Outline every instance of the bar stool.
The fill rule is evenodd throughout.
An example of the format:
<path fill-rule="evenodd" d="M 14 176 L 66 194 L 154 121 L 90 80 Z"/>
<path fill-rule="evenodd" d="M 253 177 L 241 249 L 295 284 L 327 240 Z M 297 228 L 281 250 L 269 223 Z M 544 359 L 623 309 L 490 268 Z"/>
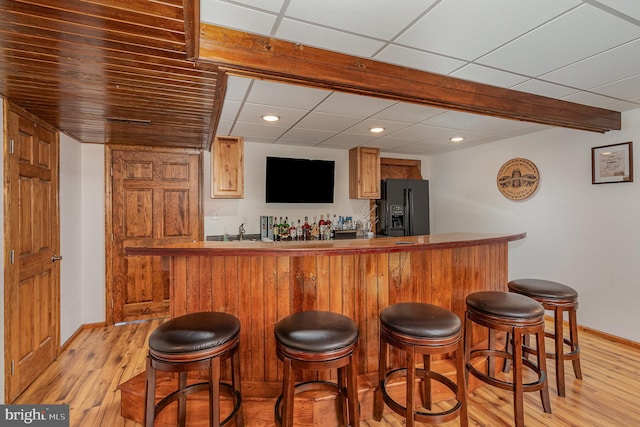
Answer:
<path fill-rule="evenodd" d="M 357 373 L 356 350 L 359 338 L 359 331 L 353 320 L 341 314 L 325 311 L 304 311 L 287 316 L 276 324 L 274 329 L 277 355 L 284 363 L 282 393 L 277 400 L 275 406 L 275 421 L 278 426 L 292 427 L 293 423 L 295 394 L 313 390 L 325 390 L 337 392 L 339 405 L 339 420 L 344 426 L 348 415 L 349 426 L 360 426 L 359 407 L 357 392 Z M 319 370 L 337 369 L 338 377 L 337 383 L 325 381 L 311 381 L 295 384 L 294 369 L 321 371 Z"/>
<path fill-rule="evenodd" d="M 244 426 L 241 403 L 240 380 L 240 366 L 238 354 L 240 323 L 238 319 L 230 314 L 218 312 L 198 312 L 177 317 L 165 322 L 153 331 L 149 338 L 149 349 L 146 368 L 146 390 L 144 424 L 148 427 L 152 427 L 158 414 L 172 402 L 178 400 L 177 425 L 184 427 L 186 420 L 186 397 L 193 393 L 208 389 L 210 426 L 214 427 L 223 426 L 234 418 L 238 427 Z M 171 372 L 178 372 L 178 389 L 155 403 L 156 371 Z M 221 422 L 220 417 L 220 393 L 222 389 L 233 398 L 234 406 L 230 414 Z M 208 369 L 208 381 L 187 385 L 187 372 Z M 221 362 L 231 357 L 231 385 L 220 382 L 221 370 Z"/>
<path fill-rule="evenodd" d="M 545 332 L 546 336 L 554 340 L 554 352 L 546 352 L 546 358 L 555 359 L 557 392 L 559 396 L 565 397 L 564 360 L 572 360 L 575 377 L 582 380 L 582 374 L 580 362 L 580 350 L 578 342 L 577 319 L 576 313 L 578 305 L 578 292 L 569 286 L 552 281 L 537 279 L 519 279 L 508 282 L 509 291 L 530 297 L 539 302 L 545 309 L 553 312 L 554 332 Z M 563 328 L 564 312 L 568 312 L 569 339 L 565 338 Z M 564 345 L 569 346 L 569 351 L 565 352 Z M 505 365 L 505 370 L 509 370 L 509 365 Z"/>
<path fill-rule="evenodd" d="M 380 324 L 379 378 L 379 384 L 374 397 L 374 418 L 380 422 L 383 412 L 383 401 L 391 410 L 406 418 L 406 426 L 413 426 L 415 421 L 429 423 L 442 423 L 460 416 L 460 425 L 468 426 L 467 401 L 467 390 L 465 378 L 464 351 L 461 320 L 451 311 L 431 304 L 412 302 L 404 302 L 389 306 L 382 310 L 379 316 Z M 431 411 L 432 404 L 431 385 L 432 380 L 439 382 L 452 391 L 456 399 L 455 403 L 448 409 L 438 412 Z M 431 355 L 454 353 L 457 376 L 457 384 L 439 372 L 431 371 Z M 402 406 L 387 393 L 387 384 L 396 378 L 406 377 L 406 406 Z M 406 366 L 389 369 L 387 363 L 389 346 L 402 350 L 405 354 Z M 416 410 L 415 383 L 417 377 L 422 379 L 421 395 L 422 405 L 428 412 Z M 423 357 L 423 368 L 416 368 L 417 358 L 420 353 Z"/>
<path fill-rule="evenodd" d="M 514 417 L 516 426 L 524 426 L 523 392 L 540 391 L 543 409 L 547 413 L 551 413 L 551 408 L 547 382 L 546 359 L 544 355 L 544 308 L 540 303 L 528 297 L 510 292 L 490 291 L 483 291 L 469 294 L 466 299 L 465 342 L 465 358 L 467 371 L 483 382 L 502 389 L 514 391 Z M 471 340 L 473 323 L 487 327 L 489 332 L 488 345 L 484 348 L 471 349 Z M 542 350 L 537 355 L 536 364 L 523 356 L 523 336 L 535 335 L 537 348 Z M 495 370 L 494 361 L 495 357 L 513 361 L 512 380 L 497 378 Z M 504 351 L 496 349 L 496 335 L 497 331 L 506 332 L 511 336 L 513 347 L 512 352 Z M 487 357 L 487 372 L 482 372 L 470 362 L 475 357 Z M 537 378 L 534 382 L 524 383 L 524 366 L 535 373 Z"/>

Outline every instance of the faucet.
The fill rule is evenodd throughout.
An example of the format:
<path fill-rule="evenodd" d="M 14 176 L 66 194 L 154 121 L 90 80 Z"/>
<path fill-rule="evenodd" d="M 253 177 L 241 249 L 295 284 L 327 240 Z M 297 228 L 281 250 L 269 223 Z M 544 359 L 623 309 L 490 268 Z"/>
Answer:
<path fill-rule="evenodd" d="M 239 227 L 239 240 L 242 241 L 243 241 L 243 237 L 245 233 L 244 223 L 242 223 Z"/>

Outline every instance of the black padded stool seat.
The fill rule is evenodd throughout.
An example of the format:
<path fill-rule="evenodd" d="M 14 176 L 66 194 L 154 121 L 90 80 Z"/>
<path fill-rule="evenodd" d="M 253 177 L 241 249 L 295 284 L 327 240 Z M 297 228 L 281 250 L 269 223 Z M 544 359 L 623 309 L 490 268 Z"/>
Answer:
<path fill-rule="evenodd" d="M 554 351 L 545 353 L 547 358 L 555 359 L 556 373 L 556 381 L 558 396 L 565 397 L 564 362 L 568 360 L 572 360 L 575 377 L 581 380 L 582 376 L 580 361 L 580 350 L 578 342 L 577 322 L 578 294 L 576 290 L 569 286 L 551 281 L 539 279 L 517 279 L 509 282 L 508 287 L 511 292 L 527 296 L 534 299 L 543 305 L 544 309 L 553 312 L 554 332 L 545 332 L 546 336 L 554 340 Z M 564 317 L 564 312 L 568 312 L 569 337 L 565 338 L 563 329 Z M 569 351 L 565 351 L 565 345 L 569 347 Z M 505 365 L 505 370 L 509 369 L 509 365 Z"/>
<path fill-rule="evenodd" d="M 209 412 L 210 426 L 222 426 L 234 418 L 238 427 L 243 425 L 240 388 L 240 368 L 238 354 L 240 323 L 236 317 L 226 313 L 216 312 L 199 312 L 176 317 L 162 324 L 152 332 L 149 338 L 149 353 L 147 358 L 146 381 L 146 393 L 145 426 L 153 427 L 156 416 L 173 401 L 178 400 L 178 425 L 184 426 L 186 421 L 186 397 L 190 394 L 204 390 L 209 392 Z M 167 372 L 178 372 L 178 389 L 155 403 L 156 370 Z M 234 409 L 221 423 L 220 418 L 220 391 L 221 387 L 234 399 Z M 220 362 L 231 358 L 232 385 L 220 382 Z M 187 372 L 208 369 L 209 375 L 208 381 L 187 385 Z"/>
<path fill-rule="evenodd" d="M 441 307 L 430 304 L 413 302 L 404 302 L 391 305 L 382 310 L 379 315 L 380 325 L 379 380 L 374 399 L 374 418 L 380 422 L 383 412 L 383 402 L 395 412 L 405 417 L 407 426 L 413 426 L 415 421 L 429 423 L 440 423 L 448 421 L 459 416 L 461 425 L 468 426 L 467 403 L 467 392 L 464 367 L 464 350 L 462 336 L 462 322 L 454 313 Z M 439 382 L 451 390 L 455 398 L 455 403 L 448 409 L 438 412 L 431 412 L 431 379 Z M 431 371 L 431 355 L 453 353 L 456 361 L 457 383 L 437 372 Z M 401 405 L 387 393 L 387 385 L 397 377 L 405 377 L 406 406 Z M 399 368 L 388 368 L 387 363 L 389 346 L 402 350 L 406 357 L 406 364 Z M 422 379 L 421 393 L 422 405 L 427 411 L 417 410 L 414 387 L 417 376 Z M 416 368 L 416 355 L 423 355 L 423 368 Z"/>
<path fill-rule="evenodd" d="M 495 291 L 483 291 L 469 294 L 466 299 L 465 338 L 465 357 L 467 371 L 483 382 L 502 389 L 514 391 L 514 417 L 516 426 L 524 426 L 524 392 L 539 391 L 544 411 L 551 414 L 551 410 L 547 380 L 546 359 L 544 355 L 544 307 L 536 301 L 528 297 L 514 293 Z M 489 333 L 487 347 L 470 349 L 473 323 L 487 328 Z M 524 357 L 523 336 L 535 335 L 537 348 L 542 349 L 542 355 L 538 353 L 536 363 Z M 496 377 L 494 358 L 500 358 L 513 363 L 513 374 L 511 379 Z M 496 349 L 496 332 L 505 332 L 510 336 L 513 347 L 511 352 Z M 482 372 L 473 365 L 471 360 L 477 357 L 486 358 L 486 372 Z M 524 366 L 535 373 L 537 378 L 534 382 L 524 383 L 523 376 Z"/>
<path fill-rule="evenodd" d="M 341 314 L 325 311 L 304 311 L 287 316 L 276 324 L 274 330 L 277 355 L 284 362 L 283 377 L 283 390 L 275 405 L 275 421 L 278 426 L 292 427 L 293 423 L 294 398 L 295 394 L 313 390 L 326 390 L 338 392 L 339 414 L 339 421 L 344 425 L 348 424 L 356 427 L 360 423 L 357 393 L 357 374 L 356 351 L 359 338 L 358 328 L 353 320 Z M 322 381 L 309 381 L 295 385 L 293 369 L 313 370 L 317 371 L 337 368 L 337 383 Z"/>

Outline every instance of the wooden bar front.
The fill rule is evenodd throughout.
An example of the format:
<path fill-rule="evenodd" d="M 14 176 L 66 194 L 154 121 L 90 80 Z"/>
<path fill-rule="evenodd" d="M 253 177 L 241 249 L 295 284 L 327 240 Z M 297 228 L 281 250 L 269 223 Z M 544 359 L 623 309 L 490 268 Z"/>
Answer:
<path fill-rule="evenodd" d="M 273 330 L 276 323 L 291 313 L 307 310 L 325 310 L 342 313 L 354 319 L 360 329 L 359 358 L 360 391 L 363 419 L 371 416 L 370 402 L 376 381 L 378 365 L 378 312 L 388 305 L 405 301 L 422 301 L 448 308 L 464 319 L 465 297 L 470 293 L 483 290 L 506 290 L 508 259 L 508 242 L 524 238 L 526 234 L 508 235 L 453 233 L 445 235 L 420 236 L 363 240 L 318 242 L 203 242 L 160 248 L 127 248 L 127 255 L 161 255 L 169 258 L 172 317 L 199 311 L 223 311 L 236 315 L 241 321 L 240 355 L 243 390 L 247 388 L 247 395 L 272 399 L 277 395 L 282 377 L 281 363 L 276 356 Z M 244 417 L 249 425 L 262 425 L 274 416 L 270 413 L 262 415 L 259 423 L 253 424 L 251 412 Z M 123 391 L 123 415 L 137 419 L 125 407 L 125 387 Z M 306 374 L 298 380 L 316 379 L 315 374 Z M 474 333 L 474 343 L 485 338 L 479 333 Z M 328 379 L 324 373 L 320 379 Z M 250 397 L 244 401 L 250 405 Z"/>

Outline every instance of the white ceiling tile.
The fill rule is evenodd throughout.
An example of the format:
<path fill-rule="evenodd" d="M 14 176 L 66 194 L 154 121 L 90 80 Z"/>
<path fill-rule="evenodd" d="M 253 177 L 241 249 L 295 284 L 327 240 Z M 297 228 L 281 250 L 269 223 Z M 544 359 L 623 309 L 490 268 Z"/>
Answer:
<path fill-rule="evenodd" d="M 419 122 L 435 116 L 446 111 L 447 110 L 432 107 L 409 103 L 398 102 L 374 115 L 372 117 L 386 120 L 401 121 L 412 123 Z"/>
<path fill-rule="evenodd" d="M 447 133 L 450 129 L 441 127 L 422 125 L 424 124 L 415 124 L 392 133 L 390 137 L 401 140 L 410 141 L 417 141 L 429 138 L 436 138 Z"/>
<path fill-rule="evenodd" d="M 201 3 L 200 8 L 200 20 L 204 22 L 220 26 L 227 27 L 249 32 L 266 35 L 270 34 L 273 26 L 276 21 L 276 15 L 267 13 L 217 0 L 206 0 Z"/>
<path fill-rule="evenodd" d="M 481 122 L 487 119 L 487 116 L 476 114 L 453 111 L 447 111 L 447 112 L 424 121 L 421 123 L 427 125 L 451 128 L 460 128 L 469 126 L 475 123 Z"/>
<path fill-rule="evenodd" d="M 463 66 L 466 62 L 434 54 L 420 51 L 410 48 L 394 45 L 390 45 L 383 49 L 380 53 L 375 56 L 375 59 L 384 62 L 408 67 L 439 74 L 448 74 L 454 70 Z"/>
<path fill-rule="evenodd" d="M 567 10 L 581 2 L 577 0 L 542 0 L 535 1 L 494 0 L 490 1 L 442 1 L 430 12 L 396 40 L 398 43 L 462 59 L 473 60 L 548 20 L 557 14 Z M 496 17 L 508 17 L 508 19 L 496 19 Z"/>
<path fill-rule="evenodd" d="M 279 83 L 260 80 L 255 80 L 251 88 L 247 101 L 255 104 L 272 105 L 292 108 L 309 109 L 314 107 L 332 93 L 325 90 L 306 87 L 296 85 Z"/>
<path fill-rule="evenodd" d="M 384 99 L 358 95 L 354 95 L 341 92 L 334 92 L 317 107 L 315 111 L 337 114 L 341 114 L 364 117 L 369 117 L 394 104 L 394 101 Z"/>
<path fill-rule="evenodd" d="M 553 98 L 558 99 L 578 92 L 579 90 L 565 86 L 555 84 L 535 79 L 531 79 L 523 83 L 511 87 L 511 89 L 529 93 Z"/>
<path fill-rule="evenodd" d="M 222 121 L 223 120 L 234 121 L 241 107 L 242 103 L 238 101 L 232 101 L 228 100 L 224 102 L 220 117 Z"/>
<path fill-rule="evenodd" d="M 508 88 L 527 80 L 528 78 L 523 76 L 471 63 L 457 70 L 450 74 L 450 76 L 457 78 L 486 84 L 504 88 Z"/>
<path fill-rule="evenodd" d="M 237 120 L 241 122 L 249 123 L 253 122 L 275 127 L 288 127 L 292 126 L 302 118 L 307 112 L 306 110 L 286 108 L 270 105 L 255 104 L 245 103 L 242 108 L 238 116 Z M 275 115 L 281 118 L 278 121 L 269 123 L 262 120 L 262 115 Z"/>
<path fill-rule="evenodd" d="M 390 137 L 383 137 L 385 138 L 380 138 L 367 142 L 361 145 L 364 146 L 374 148 L 378 148 L 382 151 L 390 152 L 391 151 L 407 145 L 409 145 L 413 142 L 402 139 L 397 139 Z"/>
<path fill-rule="evenodd" d="M 540 76 L 541 79 L 572 86 L 585 90 L 616 80 L 623 79 L 640 73 L 640 39 L 633 41 L 612 49 L 569 65 L 558 70 Z"/>
<path fill-rule="evenodd" d="M 456 147 L 450 144 L 442 144 L 426 142 L 419 142 L 404 146 L 394 150 L 393 152 L 401 154 L 422 155 L 435 155 L 456 150 Z"/>
<path fill-rule="evenodd" d="M 590 105 L 595 107 L 604 108 L 610 108 L 607 106 L 615 104 L 617 100 L 609 97 L 590 92 L 583 91 L 563 98 L 564 100 L 581 104 Z"/>
<path fill-rule="evenodd" d="M 614 101 L 610 104 L 606 104 L 605 108 L 615 111 L 619 111 L 620 112 L 632 110 L 640 108 L 640 97 L 631 102 L 627 101 Z"/>
<path fill-rule="evenodd" d="M 315 112 L 311 112 L 301 119 L 297 124 L 297 126 L 307 129 L 325 130 L 342 131 L 363 120 L 361 119 L 363 118 L 343 115 Z"/>
<path fill-rule="evenodd" d="M 375 138 L 374 136 L 370 135 L 360 135 L 343 132 L 336 135 L 323 142 L 321 146 L 345 146 L 352 147 L 359 146 Z"/>
<path fill-rule="evenodd" d="M 250 139 L 254 137 L 267 139 L 271 138 L 275 139 L 278 138 L 285 133 L 289 129 L 286 127 L 282 127 L 270 125 L 264 125 L 256 123 L 252 123 L 236 122 L 231 131 L 233 135 L 241 136 Z"/>
<path fill-rule="evenodd" d="M 527 134 L 540 132 L 544 130 L 548 130 L 552 128 L 551 126 L 535 124 L 528 123 L 529 127 L 524 127 L 513 132 L 508 133 L 503 135 L 506 137 L 513 137 Z"/>
<path fill-rule="evenodd" d="M 636 20 L 640 20 L 640 2 L 637 0 L 598 0 L 598 2 L 604 5 L 630 17 Z"/>
<path fill-rule="evenodd" d="M 221 119 L 218 124 L 218 126 L 216 130 L 216 134 L 219 135 L 229 135 L 229 133 L 234 122 L 230 120 L 227 120 Z"/>
<path fill-rule="evenodd" d="M 590 55 L 594 55 L 607 49 L 627 42 L 640 36 L 640 27 L 634 25 L 591 6 L 585 4 L 557 18 L 514 41 L 495 50 L 477 61 L 483 64 L 535 77 L 572 63 Z"/>
<path fill-rule="evenodd" d="M 227 80 L 227 86 L 225 96 L 225 100 L 240 101 L 244 100 L 247 91 L 250 85 L 253 80 L 251 79 L 230 76 Z"/>
<path fill-rule="evenodd" d="M 287 19 L 283 19 L 279 25 L 275 33 L 275 37 L 296 43 L 353 55 L 363 57 L 369 57 L 383 46 L 384 42 L 368 38 L 326 28 Z"/>
<path fill-rule="evenodd" d="M 235 3 L 240 3 L 247 6 L 254 8 L 267 10 L 273 12 L 279 12 L 282 8 L 284 0 L 234 0 Z M 210 0 L 201 0 L 201 5 L 209 1 Z"/>
<path fill-rule="evenodd" d="M 288 130 L 280 139 L 280 141 L 294 144 L 298 143 L 306 145 L 320 143 L 335 135 L 337 132 L 309 129 L 297 128 L 297 127 Z"/>
<path fill-rule="evenodd" d="M 384 131 L 378 134 L 374 134 L 374 136 L 379 137 L 389 134 L 406 127 L 410 125 L 410 123 L 404 122 L 391 121 L 379 119 L 370 118 L 361 121 L 348 129 L 347 131 L 352 134 L 360 134 L 364 135 L 371 134 L 370 129 L 374 127 L 383 127 Z"/>
<path fill-rule="evenodd" d="M 475 123 L 461 130 L 469 129 L 475 132 L 494 135 L 510 135 L 524 129 L 532 131 L 532 125 L 531 123 L 514 120 L 510 120 L 497 118 L 489 118 L 483 121 Z"/>
<path fill-rule="evenodd" d="M 591 91 L 599 94 L 621 99 L 634 99 L 640 97 L 640 74 L 637 75 L 594 88 Z"/>
<path fill-rule="evenodd" d="M 378 38 L 389 39 L 393 37 L 408 24 L 433 4 L 436 0 L 402 0 L 401 7 L 399 3 L 387 0 L 327 0 L 317 1 L 311 6 L 308 1 L 293 0 L 289 5 L 286 11 L 287 16 L 334 28 L 345 28 L 352 32 Z M 336 13 L 339 9 L 340 13 Z"/>

